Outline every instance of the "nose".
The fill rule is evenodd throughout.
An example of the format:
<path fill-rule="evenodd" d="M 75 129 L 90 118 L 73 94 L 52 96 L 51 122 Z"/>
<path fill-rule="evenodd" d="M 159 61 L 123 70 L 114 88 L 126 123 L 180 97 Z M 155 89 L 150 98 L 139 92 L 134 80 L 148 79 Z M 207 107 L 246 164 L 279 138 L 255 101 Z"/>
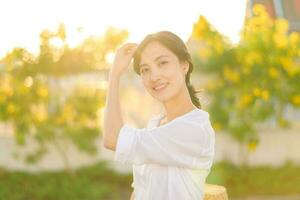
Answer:
<path fill-rule="evenodd" d="M 156 82 L 161 78 L 161 74 L 162 75 L 160 70 L 155 68 L 151 70 L 150 77 L 151 82 L 155 83 Z"/>

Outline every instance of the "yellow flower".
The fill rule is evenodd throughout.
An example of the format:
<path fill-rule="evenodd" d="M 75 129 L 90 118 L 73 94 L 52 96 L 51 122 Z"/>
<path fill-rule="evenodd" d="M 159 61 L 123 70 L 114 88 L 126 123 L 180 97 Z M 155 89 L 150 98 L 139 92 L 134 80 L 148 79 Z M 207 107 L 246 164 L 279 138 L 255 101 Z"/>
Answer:
<path fill-rule="evenodd" d="M 73 118 L 75 114 L 75 112 L 74 108 L 70 105 L 64 105 L 63 112 L 63 118 L 69 120 Z"/>
<path fill-rule="evenodd" d="M 27 76 L 24 81 L 24 86 L 29 87 L 31 87 L 33 83 L 33 78 L 31 76 Z"/>
<path fill-rule="evenodd" d="M 20 93 L 25 94 L 29 92 L 29 88 L 23 85 L 21 85 L 20 88 Z"/>
<path fill-rule="evenodd" d="M 234 71 L 235 70 L 230 69 L 228 65 L 225 65 L 223 72 L 223 74 L 225 78 L 226 79 L 230 81 L 235 83 L 239 81 L 240 79 L 240 74 L 239 76 L 238 72 Z"/>
<path fill-rule="evenodd" d="M 289 38 L 291 42 L 291 44 L 297 44 L 299 41 L 299 33 L 295 32 L 292 32 L 289 36 Z"/>
<path fill-rule="evenodd" d="M 254 96 L 258 96 L 257 97 L 261 95 L 261 91 L 259 87 L 258 89 L 257 87 L 253 89 L 253 92 Z"/>
<path fill-rule="evenodd" d="M 247 95 L 243 95 L 240 100 L 238 104 L 238 107 L 242 109 L 246 107 L 246 106 L 250 104 L 253 98 L 250 94 L 245 94 Z"/>
<path fill-rule="evenodd" d="M 278 78 L 279 74 L 277 69 L 274 67 L 270 67 L 268 71 L 270 76 L 271 77 L 275 79 L 276 78 Z"/>
<path fill-rule="evenodd" d="M 198 20 L 198 22 L 193 25 L 193 28 L 192 37 L 196 39 L 200 39 L 199 40 L 203 39 L 203 34 L 204 32 L 209 30 L 209 25 L 205 17 L 201 15 Z"/>
<path fill-rule="evenodd" d="M 253 14 L 256 15 L 261 15 L 266 14 L 266 12 L 265 7 L 261 4 L 255 4 L 252 9 L 253 10 Z"/>
<path fill-rule="evenodd" d="M 4 82 L 4 83 L 0 89 L 2 89 L 4 95 L 8 97 L 9 97 L 13 96 L 14 92 L 14 90 L 9 84 Z"/>
<path fill-rule="evenodd" d="M 55 118 L 55 122 L 60 125 L 64 123 L 64 118 L 61 116 Z"/>
<path fill-rule="evenodd" d="M 288 31 L 289 27 L 288 21 L 286 19 L 280 18 L 282 19 L 277 19 L 275 22 L 275 26 L 278 33 L 286 33 Z"/>
<path fill-rule="evenodd" d="M 36 119 L 39 123 L 44 122 L 47 118 L 47 117 L 46 113 L 37 113 L 35 117 Z"/>
<path fill-rule="evenodd" d="M 215 131 L 221 130 L 222 126 L 219 122 L 214 122 L 212 125 Z"/>
<path fill-rule="evenodd" d="M 8 103 L 7 108 L 6 107 L 7 112 L 11 114 L 15 113 L 16 109 L 15 105 L 12 103 Z"/>
<path fill-rule="evenodd" d="M 270 94 L 268 90 L 263 90 L 257 87 L 253 89 L 253 92 L 254 96 L 259 97 L 260 95 L 263 100 L 268 100 L 270 96 Z"/>
<path fill-rule="evenodd" d="M 265 90 L 264 90 L 261 92 L 261 96 L 263 100 L 268 100 L 270 96 L 270 95 L 269 91 Z"/>
<path fill-rule="evenodd" d="M 253 152 L 254 151 L 255 151 L 257 147 L 257 143 L 255 142 L 249 142 L 247 146 L 249 151 Z"/>
<path fill-rule="evenodd" d="M 222 54 L 224 52 L 224 48 L 221 42 L 222 41 L 216 40 L 215 40 L 213 45 L 217 53 L 218 54 Z"/>
<path fill-rule="evenodd" d="M 288 75 L 291 76 L 291 77 L 300 72 L 300 68 L 295 65 L 295 63 L 293 63 L 291 59 L 287 57 L 282 57 L 281 59 L 280 57 L 280 62 L 282 66 L 285 70 L 286 72 L 287 70 Z"/>
<path fill-rule="evenodd" d="M 39 87 L 37 90 L 37 92 L 38 96 L 43 97 L 47 97 L 48 95 L 48 91 L 46 87 Z"/>
<path fill-rule="evenodd" d="M 293 96 L 292 99 L 292 103 L 296 105 L 300 105 L 300 94 Z"/>
<path fill-rule="evenodd" d="M 34 112 L 34 119 L 38 122 L 40 123 L 41 122 L 45 121 L 48 117 L 48 112 L 46 104 L 41 103 L 39 104 L 34 104 L 30 106 L 30 110 L 33 114 Z"/>
<path fill-rule="evenodd" d="M 288 68 L 288 66 L 292 64 L 292 62 L 290 58 L 288 57 L 282 57 L 279 59 L 281 64 L 282 64 L 283 68 L 286 68 L 284 69 Z"/>
<path fill-rule="evenodd" d="M 86 115 L 82 115 L 79 117 L 79 121 L 83 124 L 87 123 L 89 120 L 89 119 Z"/>
<path fill-rule="evenodd" d="M 299 73 L 300 71 L 300 67 L 294 64 L 292 65 L 291 65 L 288 71 L 289 76 L 292 77 Z"/>
<path fill-rule="evenodd" d="M 275 43 L 278 48 L 283 48 L 287 47 L 288 43 L 288 39 L 284 34 L 278 33 L 276 34 L 274 34 L 273 39 Z"/>
<path fill-rule="evenodd" d="M 253 51 L 251 52 L 249 52 L 245 57 L 245 61 L 246 65 L 248 65 L 249 66 L 254 64 L 255 63 L 260 63 L 262 61 L 262 57 L 261 54 L 257 53 L 259 52 Z"/>

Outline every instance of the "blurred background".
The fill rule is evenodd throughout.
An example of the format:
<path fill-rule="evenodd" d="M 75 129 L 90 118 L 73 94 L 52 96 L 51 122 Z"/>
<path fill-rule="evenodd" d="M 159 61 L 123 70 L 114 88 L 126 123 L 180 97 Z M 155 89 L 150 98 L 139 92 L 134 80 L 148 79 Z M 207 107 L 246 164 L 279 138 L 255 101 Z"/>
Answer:
<path fill-rule="evenodd" d="M 102 133 L 103 108 L 105 103 L 108 74 L 116 49 L 126 42 L 140 42 L 147 34 L 162 30 L 172 31 L 184 40 L 192 56 L 195 67 L 190 79 L 195 88 L 203 91 L 198 96 L 204 110 L 209 111 L 211 121 L 216 133 L 216 151 L 215 162 L 206 183 L 222 185 L 227 189 L 229 199 L 238 200 L 300 199 L 300 0 L 237 0 L 221 1 L 187 0 L 183 2 L 167 1 L 116 1 L 68 1 L 48 0 L 36 1 L 32 0 L 22 1 L 0 1 L 0 199 L 7 200 L 69 200 L 95 200 L 128 199 L 132 191 L 132 169 L 130 165 L 121 165 L 113 160 L 114 152 L 103 148 L 101 143 Z M 122 76 L 120 91 L 121 104 L 124 121 L 136 127 L 145 127 L 149 119 L 160 112 L 162 108 L 145 90 L 138 75 L 130 68 L 128 72 Z"/>

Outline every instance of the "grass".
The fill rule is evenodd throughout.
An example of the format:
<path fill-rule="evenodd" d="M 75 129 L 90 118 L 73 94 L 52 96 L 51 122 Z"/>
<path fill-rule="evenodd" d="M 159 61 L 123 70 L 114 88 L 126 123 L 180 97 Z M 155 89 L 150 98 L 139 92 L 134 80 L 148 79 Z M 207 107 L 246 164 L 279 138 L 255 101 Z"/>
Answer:
<path fill-rule="evenodd" d="M 0 168 L 0 199 L 19 200 L 111 200 L 128 200 L 132 191 L 131 185 L 132 181 L 132 174 L 125 175 L 117 173 L 109 169 L 105 162 L 100 162 L 95 165 L 79 169 L 74 176 L 70 176 L 63 171 L 57 172 L 43 172 L 34 174 L 26 172 L 11 172 Z M 300 167 L 289 163 L 277 168 L 267 167 L 268 166 L 251 168 L 247 167 L 236 167 L 225 162 L 214 164 L 211 172 L 207 179 L 207 183 L 224 185 L 226 187 L 229 197 L 241 197 L 261 195 L 287 195 L 300 194 Z"/>
<path fill-rule="evenodd" d="M 288 162 L 282 166 L 278 167 L 263 166 L 259 167 L 252 168 L 248 167 L 237 167 L 231 164 L 224 162 L 217 164 L 213 166 L 211 174 L 208 177 L 206 182 L 211 183 L 219 184 L 225 186 L 230 197 L 241 197 L 261 195 L 300 195 L 300 166 L 293 165 L 291 162 Z"/>
<path fill-rule="evenodd" d="M 71 176 L 62 171 L 60 172 L 44 172 L 35 174 L 24 172 L 11 172 L 1 169 L 0 172 L 0 199 L 21 200 L 97 200 L 112 200 L 129 199 L 131 191 L 130 185 L 132 181 L 132 175 L 126 175 L 118 174 L 109 169 L 104 162 L 100 162 L 95 165 L 77 170 L 75 176 Z"/>

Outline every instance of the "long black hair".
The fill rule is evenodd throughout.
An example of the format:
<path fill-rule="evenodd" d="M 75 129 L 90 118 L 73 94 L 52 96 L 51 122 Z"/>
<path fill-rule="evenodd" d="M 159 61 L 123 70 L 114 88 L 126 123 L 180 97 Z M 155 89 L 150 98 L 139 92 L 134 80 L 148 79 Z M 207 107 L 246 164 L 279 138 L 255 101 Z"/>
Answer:
<path fill-rule="evenodd" d="M 139 45 L 135 52 L 133 59 L 133 64 L 134 70 L 139 76 L 140 74 L 139 64 L 140 62 L 141 54 L 144 49 L 150 42 L 155 41 L 159 42 L 161 44 L 167 48 L 175 54 L 179 60 L 180 61 L 187 61 L 189 64 L 189 69 L 185 79 L 186 84 L 193 104 L 198 108 L 202 108 L 199 100 L 196 95 L 199 91 L 195 90 L 194 86 L 191 83 L 190 79 L 190 75 L 193 70 L 193 65 L 191 56 L 189 53 L 185 44 L 180 37 L 173 33 L 169 31 L 160 31 L 158 32 L 147 35 Z"/>

